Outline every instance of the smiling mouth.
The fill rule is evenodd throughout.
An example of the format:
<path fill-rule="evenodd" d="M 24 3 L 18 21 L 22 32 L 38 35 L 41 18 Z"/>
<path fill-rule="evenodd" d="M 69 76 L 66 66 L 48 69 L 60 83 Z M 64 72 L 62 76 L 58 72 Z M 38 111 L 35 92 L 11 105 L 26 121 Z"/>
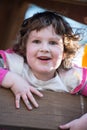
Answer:
<path fill-rule="evenodd" d="M 47 61 L 52 59 L 49 57 L 42 56 L 37 58 L 40 60 Z"/>

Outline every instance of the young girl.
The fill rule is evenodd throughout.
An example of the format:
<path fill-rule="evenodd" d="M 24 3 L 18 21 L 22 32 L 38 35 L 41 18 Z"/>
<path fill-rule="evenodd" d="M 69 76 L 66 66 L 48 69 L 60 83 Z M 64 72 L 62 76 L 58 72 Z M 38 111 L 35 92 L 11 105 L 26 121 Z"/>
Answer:
<path fill-rule="evenodd" d="M 71 27 L 70 26 L 65 20 L 63 17 L 55 13 L 55 12 L 46 11 L 44 12 L 35 14 L 35 15 L 28 19 L 24 20 L 23 24 L 22 24 L 18 34 L 16 42 L 12 49 L 7 50 L 5 51 L 1 50 L 0 52 L 1 56 L 0 79 L 0 83 L 3 87 L 11 89 L 15 96 L 16 107 L 19 108 L 20 106 L 20 100 L 21 96 L 28 109 L 32 109 L 30 102 L 36 107 L 38 107 L 38 105 L 34 97 L 33 98 L 33 93 L 40 97 L 44 96 L 37 90 L 44 90 L 46 89 L 60 92 L 62 91 L 72 93 L 72 94 L 79 93 L 83 95 L 87 96 L 87 93 L 86 88 L 87 90 L 86 76 L 87 70 L 84 68 L 80 68 L 73 64 L 72 61 L 75 55 L 75 54 L 79 47 L 78 43 L 78 39 L 79 39 L 78 35 L 74 34 Z"/>

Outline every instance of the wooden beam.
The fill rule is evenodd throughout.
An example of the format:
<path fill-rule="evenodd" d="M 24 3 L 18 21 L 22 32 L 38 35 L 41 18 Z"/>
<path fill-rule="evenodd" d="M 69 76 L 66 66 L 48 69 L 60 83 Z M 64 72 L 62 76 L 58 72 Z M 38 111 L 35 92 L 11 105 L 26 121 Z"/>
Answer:
<path fill-rule="evenodd" d="M 64 3 L 72 4 L 76 5 L 80 5 L 83 6 L 81 5 L 87 6 L 87 0 L 50 0 L 52 1 Z"/>
<path fill-rule="evenodd" d="M 25 106 L 21 100 L 21 107 L 20 109 L 16 109 L 14 103 L 14 97 L 11 91 L 3 88 L 0 88 L 0 129 L 13 130 L 58 130 L 58 127 L 59 125 L 67 122 L 77 118 L 87 112 L 87 98 L 77 95 L 71 95 L 66 93 L 62 93 L 47 91 L 43 91 L 44 96 L 42 99 L 36 98 L 38 103 L 39 103 L 39 108 L 37 109 L 34 108 L 32 111 L 27 110 Z"/>
<path fill-rule="evenodd" d="M 65 15 L 65 16 L 75 20 L 82 23 L 87 24 L 87 2 L 78 1 L 74 0 L 70 1 L 71 0 L 45 0 L 47 1 L 42 0 L 25 0 L 28 2 L 31 3 L 35 4 L 43 8 L 48 9 L 59 12 L 60 14 Z M 24 1 L 26 1 L 24 0 L 22 0 Z"/>

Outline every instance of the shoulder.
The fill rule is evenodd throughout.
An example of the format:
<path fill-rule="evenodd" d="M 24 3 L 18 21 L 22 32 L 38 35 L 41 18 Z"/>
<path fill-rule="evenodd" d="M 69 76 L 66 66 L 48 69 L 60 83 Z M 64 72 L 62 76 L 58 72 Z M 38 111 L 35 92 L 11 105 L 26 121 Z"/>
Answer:
<path fill-rule="evenodd" d="M 10 50 L 3 51 L 5 50 L 1 50 L 0 53 L 6 67 L 7 68 L 13 72 L 21 73 L 23 68 L 24 62 L 24 58 L 13 51 L 9 49 Z"/>
<path fill-rule="evenodd" d="M 24 61 L 23 57 L 12 51 L 13 52 L 5 52 L 6 58 L 9 60 L 18 62 L 16 61 L 20 62 L 18 61 Z"/>
<path fill-rule="evenodd" d="M 0 50 L 0 54 L 2 58 L 4 61 L 5 63 L 6 61 L 8 65 L 11 63 L 17 63 L 24 62 L 24 61 L 23 57 L 14 52 L 12 49 L 7 49 L 9 50 Z"/>
<path fill-rule="evenodd" d="M 70 91 L 75 88 L 75 87 L 81 83 L 82 79 L 83 72 L 83 68 L 77 66 L 73 66 L 71 69 L 67 70 L 61 69 L 59 70 L 59 74 L 63 82 L 66 86 L 69 91 Z"/>
<path fill-rule="evenodd" d="M 17 57 L 15 58 L 20 57 L 22 60 L 23 58 L 17 54 L 11 49 L 6 49 L 8 50 L 0 50 L 0 57 L 5 61 L 6 61 L 8 57 L 6 56 L 10 56 L 10 57 L 14 56 L 14 58 Z"/>
<path fill-rule="evenodd" d="M 60 68 L 58 71 L 60 75 L 65 76 L 65 75 L 69 77 L 73 77 L 73 75 L 80 74 L 82 75 L 83 71 L 83 68 L 82 67 L 74 66 L 70 69 L 64 69 Z"/>

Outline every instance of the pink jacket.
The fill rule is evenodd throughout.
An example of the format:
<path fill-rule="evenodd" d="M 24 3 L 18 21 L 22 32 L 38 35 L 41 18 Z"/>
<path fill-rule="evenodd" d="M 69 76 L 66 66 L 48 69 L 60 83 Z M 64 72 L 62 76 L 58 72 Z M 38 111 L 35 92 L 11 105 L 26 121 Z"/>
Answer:
<path fill-rule="evenodd" d="M 9 70 L 5 67 L 7 66 L 6 63 L 7 65 L 6 61 L 6 57 L 5 52 L 10 53 L 12 52 L 10 49 L 5 51 L 4 50 L 0 50 L 0 54 L 4 61 L 4 68 L 1 68 L 0 66 L 0 83 L 1 85 L 2 81 Z"/>

